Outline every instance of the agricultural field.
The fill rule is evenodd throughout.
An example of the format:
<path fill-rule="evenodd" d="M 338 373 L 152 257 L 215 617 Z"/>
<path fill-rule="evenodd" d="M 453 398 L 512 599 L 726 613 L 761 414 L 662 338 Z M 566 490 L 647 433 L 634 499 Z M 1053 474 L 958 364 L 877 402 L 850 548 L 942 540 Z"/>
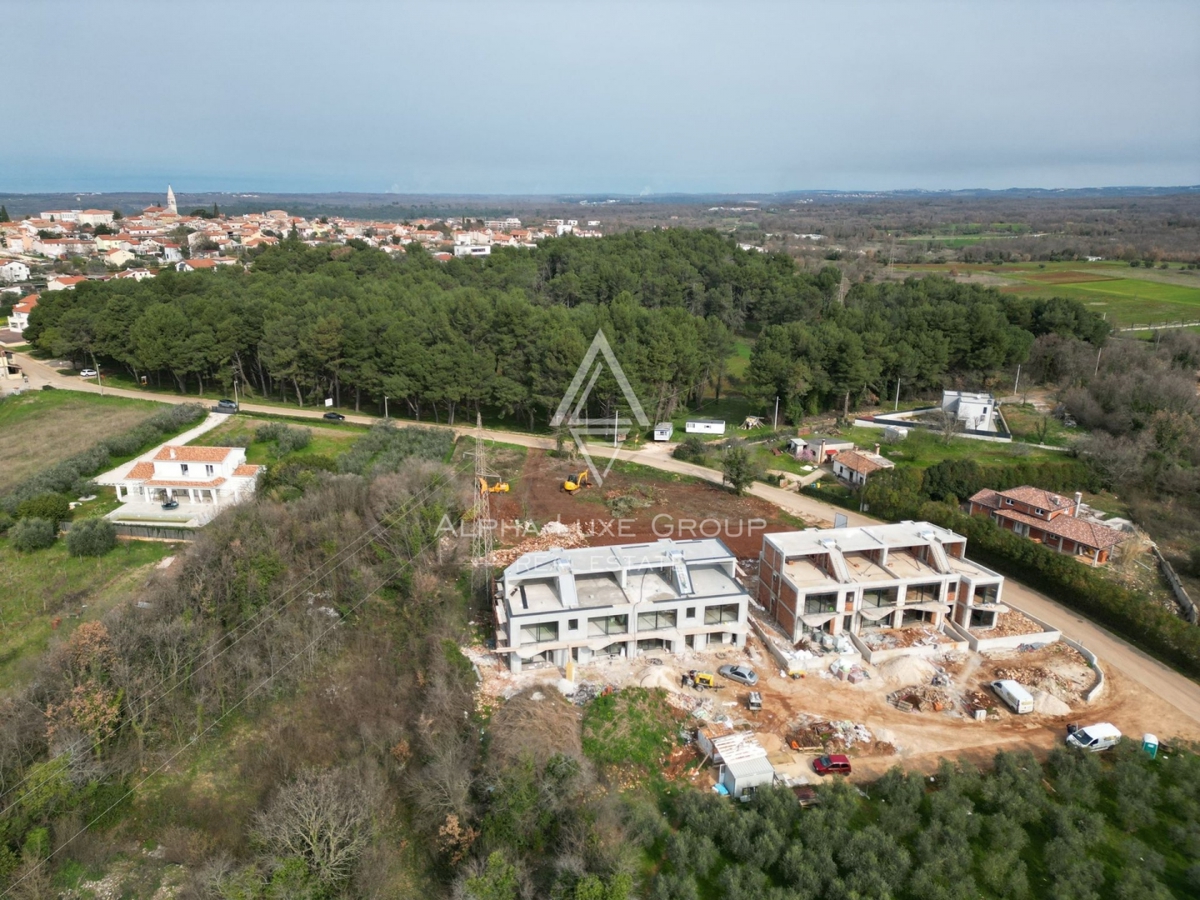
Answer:
<path fill-rule="evenodd" d="M 101 440 L 130 430 L 162 408 L 160 403 L 59 390 L 31 392 L 0 399 L 0 433 L 5 437 L 0 443 L 0 494 L 31 475 L 91 447 Z"/>
<path fill-rule="evenodd" d="M 98 619 L 117 603 L 132 596 L 143 583 L 152 566 L 176 552 L 178 545 L 161 542 L 127 541 L 102 557 L 70 557 L 61 537 L 51 548 L 30 553 L 17 552 L 7 539 L 0 539 L 0 571 L 4 572 L 4 590 L 0 591 L 0 689 L 7 689 L 32 677 L 35 661 L 48 647 L 52 637 L 65 635 L 83 622 Z"/>

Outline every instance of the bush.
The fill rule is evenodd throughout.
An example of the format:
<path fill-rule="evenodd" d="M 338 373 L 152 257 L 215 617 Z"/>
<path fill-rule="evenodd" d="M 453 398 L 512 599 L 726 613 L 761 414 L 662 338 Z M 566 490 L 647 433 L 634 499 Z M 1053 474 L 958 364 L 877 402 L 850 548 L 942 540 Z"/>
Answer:
<path fill-rule="evenodd" d="M 6 533 L 14 524 L 14 518 L 5 512 L 0 511 L 0 534 Z"/>
<path fill-rule="evenodd" d="M 30 552 L 50 547 L 55 541 L 57 530 L 56 525 L 47 519 L 39 518 L 22 518 L 8 531 L 13 545 L 19 551 Z"/>
<path fill-rule="evenodd" d="M 47 493 L 24 500 L 17 506 L 17 518 L 36 518 L 45 519 L 55 523 L 70 519 L 70 501 L 63 494 Z"/>
<path fill-rule="evenodd" d="M 257 427 L 254 436 L 254 440 L 261 443 L 274 442 L 276 446 L 276 455 L 282 457 L 307 447 L 311 442 L 312 432 L 307 428 L 294 428 L 281 423 L 272 423 Z"/>
<path fill-rule="evenodd" d="M 98 517 L 86 519 L 76 522 L 66 534 L 67 551 L 73 556 L 103 556 L 116 546 L 116 533 L 114 524 L 107 519 Z"/>
<path fill-rule="evenodd" d="M 682 461 L 703 464 L 706 458 L 707 444 L 697 436 L 691 436 L 684 439 L 673 451 L 673 457 Z"/>

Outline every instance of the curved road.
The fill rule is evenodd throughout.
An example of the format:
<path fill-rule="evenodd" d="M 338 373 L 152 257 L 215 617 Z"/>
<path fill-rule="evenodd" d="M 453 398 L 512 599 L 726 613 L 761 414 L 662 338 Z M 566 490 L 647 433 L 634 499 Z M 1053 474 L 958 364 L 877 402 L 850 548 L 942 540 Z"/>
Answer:
<path fill-rule="evenodd" d="M 1006 579 L 1005 595 L 1014 605 L 1049 623 L 1097 654 L 1104 665 L 1114 668 L 1192 720 L 1187 730 L 1200 734 L 1200 686 L 1091 621 L 1046 596 L 1012 579 Z M 793 514 L 831 524 L 835 513 L 844 514 L 851 525 L 881 524 L 881 520 L 848 511 L 810 497 L 755 482 L 748 493 L 768 501 Z M 620 458 L 658 469 L 721 483 L 721 472 L 674 459 L 660 446 L 651 445 L 640 451 L 621 451 Z M 48 383 L 57 388 L 99 393 L 99 385 L 78 378 L 59 375 L 55 370 L 23 353 L 15 355 L 29 377 L 31 389 Z M 553 438 L 487 428 L 482 435 L 489 440 L 541 449 L 554 449 Z M 199 398 L 122 389 L 105 388 L 104 394 L 176 404 L 198 402 Z M 300 409 L 244 403 L 243 411 L 305 418 L 320 419 L 325 412 L 320 409 Z M 380 421 L 379 417 L 348 413 L 345 420 L 357 424 L 371 425 Z M 397 419 L 401 424 L 435 428 L 452 427 Z M 452 426 L 459 435 L 474 435 L 474 427 Z"/>

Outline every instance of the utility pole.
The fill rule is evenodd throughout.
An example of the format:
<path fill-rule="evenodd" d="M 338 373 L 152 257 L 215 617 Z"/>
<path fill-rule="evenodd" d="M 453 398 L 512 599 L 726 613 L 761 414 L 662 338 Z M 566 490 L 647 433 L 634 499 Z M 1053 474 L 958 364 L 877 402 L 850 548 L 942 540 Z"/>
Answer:
<path fill-rule="evenodd" d="M 897 383 L 895 399 L 894 411 L 898 411 L 898 405 L 900 392 L 900 388 L 901 382 L 898 376 Z"/>
<path fill-rule="evenodd" d="M 1017 396 L 1019 392 L 1019 383 L 1021 367 L 1020 362 L 1017 367 L 1016 377 L 1014 385 L 1014 396 Z"/>
<path fill-rule="evenodd" d="M 775 408 L 773 420 L 773 430 L 777 430 L 778 426 L 778 418 L 779 396 L 777 395 L 775 399 Z"/>
<path fill-rule="evenodd" d="M 386 394 L 384 399 L 385 403 L 385 415 L 384 417 L 386 421 L 389 418 L 388 409 L 388 402 L 389 398 Z"/>
<path fill-rule="evenodd" d="M 1094 377 L 1097 377 L 1101 358 L 1102 347 L 1098 349 L 1097 355 L 1097 359 L 1094 373 Z"/>
<path fill-rule="evenodd" d="M 476 591 L 486 588 L 488 603 L 493 602 L 494 580 L 492 565 L 494 538 L 490 513 L 490 494 L 487 488 L 487 468 L 481 414 L 477 412 L 475 443 L 475 482 L 474 489 L 477 493 L 472 519 L 474 530 L 472 537 L 472 584 Z"/>

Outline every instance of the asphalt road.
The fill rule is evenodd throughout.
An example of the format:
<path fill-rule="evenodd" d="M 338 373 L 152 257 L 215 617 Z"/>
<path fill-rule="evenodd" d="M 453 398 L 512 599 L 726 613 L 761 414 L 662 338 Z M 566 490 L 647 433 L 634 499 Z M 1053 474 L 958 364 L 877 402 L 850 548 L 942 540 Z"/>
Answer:
<path fill-rule="evenodd" d="M 1004 599 L 1053 626 L 1099 655 L 1102 666 L 1114 668 L 1191 719 L 1190 727 L 1172 729 L 1200 734 L 1200 686 L 1096 624 L 1051 599 L 1012 579 L 1005 579 Z M 810 497 L 755 482 L 748 493 L 771 502 L 790 513 L 832 524 L 835 513 L 845 515 L 851 525 L 881 524 L 881 520 L 845 510 Z M 662 447 L 650 446 L 640 451 L 622 451 L 619 458 L 655 468 L 721 483 L 721 472 L 672 458 Z M 57 388 L 99 393 L 101 388 L 92 381 L 59 375 L 54 369 L 19 352 L 15 356 L 30 377 L 30 388 L 49 383 Z M 485 428 L 484 439 L 542 449 L 554 449 L 554 440 L 546 437 Z M 296 409 L 243 402 L 242 411 L 306 418 L 322 419 L 323 409 Z M 198 398 L 105 387 L 104 394 L 177 404 L 196 402 Z M 371 425 L 380 421 L 378 417 L 346 413 L 346 422 Z M 469 424 L 452 426 L 457 434 L 475 434 L 475 429 Z M 400 424 L 436 428 L 451 427 L 401 420 Z"/>

